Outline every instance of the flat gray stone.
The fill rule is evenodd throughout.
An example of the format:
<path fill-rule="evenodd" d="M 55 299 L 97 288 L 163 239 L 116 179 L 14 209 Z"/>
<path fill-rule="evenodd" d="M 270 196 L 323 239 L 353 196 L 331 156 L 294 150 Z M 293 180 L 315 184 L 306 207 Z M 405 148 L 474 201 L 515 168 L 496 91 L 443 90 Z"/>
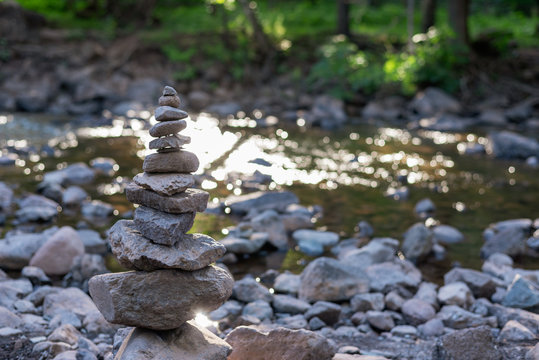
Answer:
<path fill-rule="evenodd" d="M 89 282 L 89 291 L 95 303 L 107 321 L 117 324 L 141 327 L 157 330 L 169 330 L 179 327 L 188 320 L 193 319 L 198 312 L 209 312 L 215 310 L 226 301 L 231 294 L 234 282 L 230 274 L 220 267 L 210 266 L 197 271 L 169 270 L 158 270 L 150 272 L 140 272 L 136 271 L 120 273 L 111 273 L 94 276 Z"/>
<path fill-rule="evenodd" d="M 149 142 L 149 149 L 173 148 L 181 148 L 182 146 L 191 142 L 191 137 L 176 134 L 175 135 L 167 136 L 155 139 Z"/>
<path fill-rule="evenodd" d="M 164 95 L 159 98 L 158 102 L 159 106 L 169 106 L 177 108 L 180 106 L 181 102 L 178 96 L 174 95 L 173 96 L 169 95 Z"/>
<path fill-rule="evenodd" d="M 149 130 L 149 134 L 153 137 L 160 137 L 175 134 L 185 129 L 187 125 L 187 121 L 183 120 L 176 120 L 172 121 L 160 122 L 152 126 Z"/>
<path fill-rule="evenodd" d="M 184 191 L 188 188 L 193 186 L 195 182 L 193 175 L 189 174 L 165 173 L 160 174 L 140 173 L 133 178 L 134 182 L 145 189 L 152 190 L 163 196 L 169 196 Z"/>
<path fill-rule="evenodd" d="M 176 152 L 158 153 L 150 154 L 144 159 L 143 168 L 144 172 L 153 173 L 192 173 L 197 171 L 199 166 L 199 160 L 195 154 L 187 151 L 174 151 Z"/>
<path fill-rule="evenodd" d="M 134 219 L 135 228 L 145 237 L 151 240 L 155 243 L 170 246 L 176 243 L 178 239 L 187 233 L 193 225 L 196 213 L 192 212 L 177 214 L 172 214 L 166 213 L 144 206 L 140 206 L 135 210 Z"/>
<path fill-rule="evenodd" d="M 155 117 L 156 121 L 165 121 L 180 120 L 188 117 L 188 114 L 184 111 L 174 107 L 168 106 L 160 106 L 156 108 L 155 113 Z"/>
<path fill-rule="evenodd" d="M 122 344 L 115 359 L 120 360 L 143 360 L 166 359 L 198 360 L 202 359 L 207 360 L 225 360 L 232 350 L 231 346 L 205 328 L 196 325 L 196 323 L 189 321 L 184 324 L 177 329 L 157 332 L 151 330 L 139 328 L 132 329 Z"/>
<path fill-rule="evenodd" d="M 173 196 L 162 196 L 155 192 L 143 188 L 134 183 L 130 183 L 126 188 L 126 199 L 132 203 L 147 206 L 164 212 L 173 213 L 202 212 L 207 208 L 207 204 L 210 194 L 202 190 L 189 188 L 184 192 L 172 195 Z"/>
<path fill-rule="evenodd" d="M 207 235 L 199 234 L 187 234 L 180 237 L 176 238 L 176 243 L 172 246 L 156 244 L 146 238 L 137 230 L 133 221 L 129 220 L 120 220 L 109 230 L 109 236 L 112 250 L 121 265 L 127 268 L 136 270 L 149 271 L 160 269 L 172 269 L 172 268 L 192 271 L 204 268 L 214 262 L 224 254 L 226 250 L 224 246 Z"/>

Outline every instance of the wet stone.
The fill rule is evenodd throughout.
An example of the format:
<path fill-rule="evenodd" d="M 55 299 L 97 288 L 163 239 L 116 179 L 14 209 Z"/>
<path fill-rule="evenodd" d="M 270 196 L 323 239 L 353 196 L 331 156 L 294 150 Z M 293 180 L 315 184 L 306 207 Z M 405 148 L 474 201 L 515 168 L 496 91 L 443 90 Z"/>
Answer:
<path fill-rule="evenodd" d="M 152 190 L 163 196 L 169 196 L 184 191 L 188 188 L 192 187 L 195 183 L 193 175 L 189 174 L 165 173 L 149 174 L 151 173 L 139 173 L 133 178 L 134 182 L 145 189 Z"/>
<path fill-rule="evenodd" d="M 185 120 L 175 120 L 173 121 L 160 122 L 152 126 L 149 130 L 149 134 L 153 137 L 159 137 L 176 134 L 186 128 L 187 124 Z"/>
<path fill-rule="evenodd" d="M 143 168 L 144 172 L 153 173 L 192 173 L 197 171 L 199 166 L 199 160 L 195 154 L 187 151 L 176 151 L 178 152 L 165 153 L 151 154 L 146 157 L 143 164 Z"/>
<path fill-rule="evenodd" d="M 109 234 L 112 250 L 121 265 L 130 269 L 149 271 L 161 269 L 175 268 L 190 271 L 201 269 L 209 265 L 225 254 L 226 250 L 224 246 L 210 237 L 202 234 L 189 234 L 177 237 L 174 246 L 169 246 L 156 244 L 143 236 L 136 228 L 134 222 L 129 220 L 120 220 L 111 228 Z"/>
<path fill-rule="evenodd" d="M 189 188 L 184 192 L 172 195 L 173 196 L 162 196 L 155 192 L 143 188 L 134 183 L 130 183 L 126 189 L 126 198 L 132 203 L 147 206 L 164 212 L 178 214 L 178 213 L 197 212 L 202 212 L 206 209 L 209 195 L 206 191 Z"/>
<path fill-rule="evenodd" d="M 188 232 L 193 225 L 196 213 L 192 212 L 179 214 L 169 214 L 144 206 L 140 206 L 135 210 L 134 221 L 134 225 L 139 232 L 145 237 L 158 244 L 167 245 L 172 245 L 177 242 L 180 237 Z"/>
<path fill-rule="evenodd" d="M 180 120 L 188 117 L 188 115 L 185 111 L 169 106 L 160 106 L 156 108 L 155 113 L 155 119 L 158 121 L 165 121 Z"/>
<path fill-rule="evenodd" d="M 152 140 L 149 144 L 149 149 L 173 148 L 181 148 L 182 146 L 191 142 L 191 138 L 187 136 L 177 134 L 175 135 L 167 136 Z"/>

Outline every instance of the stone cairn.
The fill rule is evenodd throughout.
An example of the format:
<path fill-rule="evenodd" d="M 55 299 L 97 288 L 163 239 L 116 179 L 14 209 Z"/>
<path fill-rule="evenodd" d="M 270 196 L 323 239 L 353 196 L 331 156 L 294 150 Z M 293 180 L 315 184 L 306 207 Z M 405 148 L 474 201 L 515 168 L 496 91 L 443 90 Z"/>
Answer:
<path fill-rule="evenodd" d="M 143 165 L 144 172 L 136 175 L 126 189 L 127 199 L 138 206 L 134 214 L 134 220 L 119 220 L 109 231 L 109 239 L 112 250 L 121 265 L 134 271 L 104 274 L 93 277 L 89 282 L 89 291 L 96 305 L 108 322 L 135 327 L 123 342 L 116 359 L 225 359 L 231 350 L 228 344 L 207 330 L 196 325 L 192 320 L 197 313 L 213 311 L 223 304 L 231 294 L 234 282 L 229 272 L 211 264 L 224 255 L 226 250 L 224 246 L 205 234 L 185 234 L 192 228 L 196 213 L 206 209 L 209 196 L 207 192 L 192 188 L 194 181 L 192 173 L 197 171 L 200 163 L 196 155 L 181 148 L 191 139 L 178 133 L 186 128 L 187 113 L 179 109 L 180 100 L 173 88 L 166 85 L 155 113 L 156 124 L 148 131 L 155 139 L 150 142 L 149 148 L 158 150 L 145 158 Z M 148 353 L 154 353 L 154 357 L 148 357 Z"/>

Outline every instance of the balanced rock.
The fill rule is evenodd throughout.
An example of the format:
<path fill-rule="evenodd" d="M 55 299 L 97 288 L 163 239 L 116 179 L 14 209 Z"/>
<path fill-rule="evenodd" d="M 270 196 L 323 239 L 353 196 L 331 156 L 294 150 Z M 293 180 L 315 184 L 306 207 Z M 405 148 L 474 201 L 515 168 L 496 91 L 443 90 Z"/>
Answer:
<path fill-rule="evenodd" d="M 145 360 L 168 359 L 197 360 L 217 360 L 226 359 L 232 350 L 231 346 L 217 336 L 206 329 L 198 326 L 194 323 L 190 321 L 185 323 L 176 329 L 157 332 L 141 328 L 137 328 L 130 331 L 119 350 L 116 360 Z"/>
<path fill-rule="evenodd" d="M 163 196 L 169 196 L 179 192 L 183 192 L 188 188 L 194 186 L 194 179 L 193 175 L 189 174 L 165 173 L 152 174 L 146 173 L 139 173 L 133 178 L 134 182 L 145 189 L 152 190 Z"/>
<path fill-rule="evenodd" d="M 154 243 L 140 234 L 133 221 L 125 220 L 119 220 L 111 229 L 109 233 L 112 250 L 121 265 L 130 269 L 149 271 L 160 269 L 166 269 L 173 268 L 191 271 L 201 269 L 209 265 L 225 254 L 226 250 L 224 246 L 207 235 L 199 234 L 186 234 L 176 240 L 175 246 L 167 246 Z"/>
<path fill-rule="evenodd" d="M 126 196 L 128 200 L 133 203 L 142 205 L 156 209 L 165 212 L 171 213 L 202 212 L 207 208 L 207 203 L 210 195 L 206 191 L 189 188 L 184 192 L 175 194 L 169 197 L 160 195 L 157 193 L 143 188 L 131 182 L 126 188 Z"/>
<path fill-rule="evenodd" d="M 149 144 L 149 149 L 173 148 L 177 148 L 178 149 L 182 147 L 182 146 L 191 142 L 191 138 L 190 137 L 177 134 L 173 134 L 175 135 L 166 136 L 152 140 Z"/>
<path fill-rule="evenodd" d="M 196 155 L 187 151 L 174 151 L 176 152 L 160 153 L 156 153 L 146 156 L 143 165 L 143 171 L 150 173 L 168 173 L 172 172 L 179 173 L 192 173 L 197 171 L 199 166 L 199 161 Z"/>
<path fill-rule="evenodd" d="M 158 270 L 150 272 L 142 272 L 138 271 L 97 275 L 89 280 L 89 290 L 93 300 L 107 321 L 128 326 L 134 326 L 158 330 L 167 330 L 177 328 L 187 321 L 194 318 L 199 311 L 209 312 L 216 309 L 225 302 L 231 294 L 234 282 L 230 274 L 219 267 L 210 266 L 196 271 L 168 270 Z"/>
<path fill-rule="evenodd" d="M 159 106 L 168 106 L 175 107 L 175 108 L 179 107 L 181 102 L 180 101 L 179 97 L 175 95 L 173 96 L 167 96 L 165 95 L 160 97 L 158 102 Z"/>
<path fill-rule="evenodd" d="M 188 232 L 193 225 L 196 213 L 194 212 L 190 212 L 179 214 L 172 214 L 166 213 L 144 206 L 140 206 L 135 211 L 134 220 L 134 224 L 137 230 L 145 237 L 158 244 L 168 245 L 172 245 L 178 241 L 180 237 Z"/>
<path fill-rule="evenodd" d="M 149 130 L 149 134 L 153 137 L 160 137 L 175 134 L 185 129 L 187 125 L 187 121 L 183 120 L 176 120 L 172 121 L 160 122 L 152 126 Z"/>
<path fill-rule="evenodd" d="M 156 121 L 165 121 L 180 120 L 188 117 L 188 114 L 184 111 L 174 107 L 168 106 L 160 106 L 156 108 L 155 113 L 155 117 Z"/>

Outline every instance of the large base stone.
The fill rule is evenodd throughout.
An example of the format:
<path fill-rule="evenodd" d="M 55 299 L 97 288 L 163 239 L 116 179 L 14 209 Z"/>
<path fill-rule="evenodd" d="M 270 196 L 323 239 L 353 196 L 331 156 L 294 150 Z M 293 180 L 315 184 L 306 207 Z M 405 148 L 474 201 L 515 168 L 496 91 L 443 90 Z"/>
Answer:
<path fill-rule="evenodd" d="M 179 270 L 158 270 L 150 272 L 135 272 L 113 273 L 98 275 L 89 280 L 89 291 L 96 305 L 107 321 L 117 324 L 147 328 L 157 330 L 167 330 L 177 328 L 187 321 L 194 318 L 197 312 L 209 312 L 215 310 L 226 301 L 231 294 L 234 282 L 231 276 L 227 271 L 217 267 L 210 266 L 203 269 L 191 272 Z"/>
<path fill-rule="evenodd" d="M 181 238 L 177 238 L 174 246 L 169 246 L 156 244 L 143 236 L 137 230 L 133 221 L 125 220 L 120 220 L 109 230 L 109 236 L 112 250 L 121 265 L 130 269 L 148 271 L 173 268 L 191 271 L 201 269 L 211 264 L 224 255 L 226 251 L 226 247 L 210 237 L 202 234 L 184 234 Z"/>
<path fill-rule="evenodd" d="M 166 213 L 144 206 L 140 206 L 135 210 L 134 221 L 136 228 L 142 235 L 156 243 L 170 246 L 177 242 L 180 237 L 181 237 L 189 231 L 193 225 L 196 213 L 192 212 L 179 214 L 172 214 Z"/>
<path fill-rule="evenodd" d="M 162 196 L 155 192 L 143 188 L 134 183 L 130 183 L 126 188 L 126 198 L 132 203 L 143 205 L 165 212 L 172 213 L 203 212 L 207 207 L 207 203 L 210 195 L 206 191 L 189 188 L 184 192 L 176 194 L 172 196 Z"/>
<path fill-rule="evenodd" d="M 197 171 L 199 166 L 199 160 L 195 154 L 184 150 L 162 153 L 154 153 L 145 157 L 143 164 L 143 171 L 150 173 L 168 173 L 172 172 L 179 173 L 193 173 Z"/>
<path fill-rule="evenodd" d="M 139 328 L 133 329 L 125 339 L 114 360 L 172 360 L 176 359 L 189 360 L 226 360 L 232 349 L 230 345 L 206 329 L 198 326 L 191 321 L 184 324 L 177 329 L 166 331 L 155 331 Z"/>
<path fill-rule="evenodd" d="M 184 191 L 188 188 L 192 187 L 195 183 L 193 175 L 189 174 L 167 173 L 158 174 L 140 173 L 133 178 L 135 183 L 144 188 L 154 191 L 163 196 L 169 196 Z"/>

